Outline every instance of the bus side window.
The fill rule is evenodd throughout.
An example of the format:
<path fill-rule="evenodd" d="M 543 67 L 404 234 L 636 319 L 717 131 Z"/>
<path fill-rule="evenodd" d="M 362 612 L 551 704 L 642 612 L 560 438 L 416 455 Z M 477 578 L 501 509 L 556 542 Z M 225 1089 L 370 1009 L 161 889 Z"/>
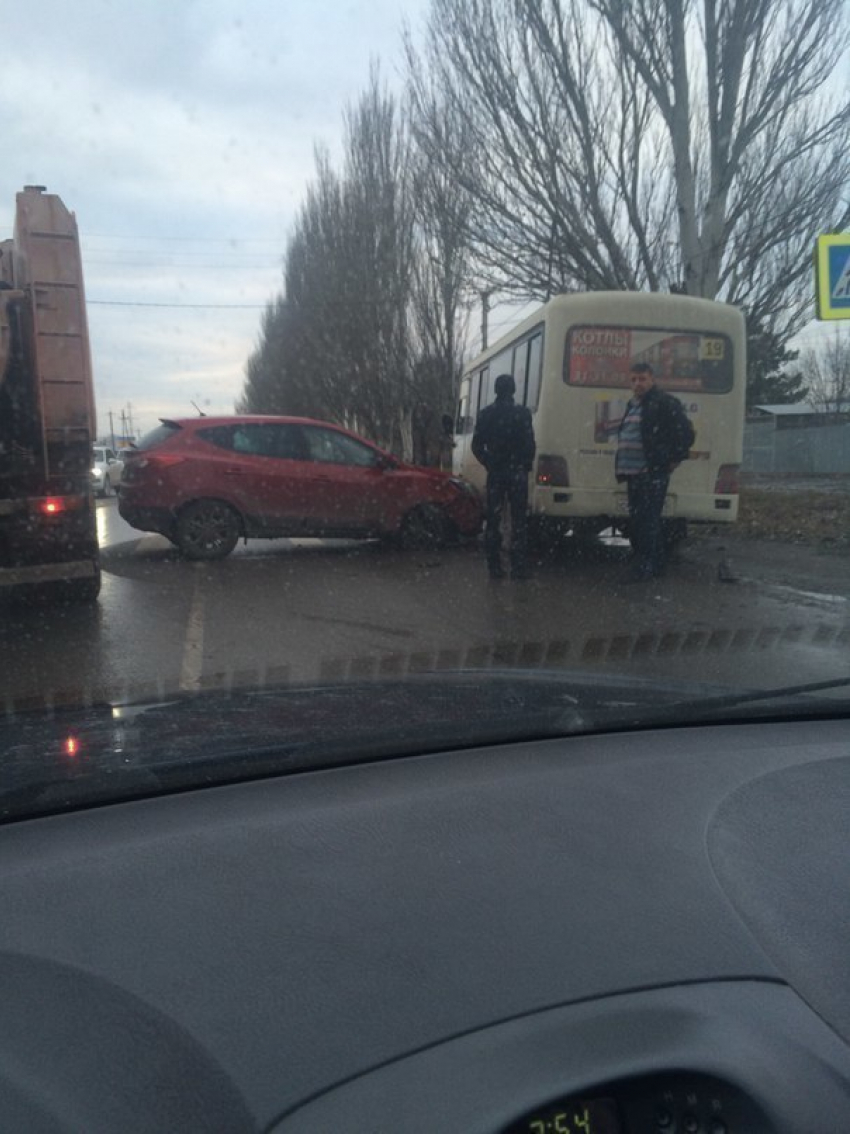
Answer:
<path fill-rule="evenodd" d="M 526 394 L 524 404 L 533 412 L 537 407 L 541 383 L 543 334 L 539 332 L 528 341 L 529 350 L 527 374 Z"/>
<path fill-rule="evenodd" d="M 489 364 L 482 372 L 482 388 L 479 408 L 482 408 L 495 400 L 495 394 L 493 388 L 496 377 L 504 373 L 513 374 L 513 348 L 509 347 L 491 360 Z"/>
<path fill-rule="evenodd" d="M 525 340 L 515 348 L 513 362 L 513 375 L 515 383 L 515 400 L 518 405 L 526 405 L 526 381 L 529 346 L 529 340 Z"/>
<path fill-rule="evenodd" d="M 474 409 L 474 417 L 477 418 L 478 412 L 493 399 L 490 396 L 490 366 L 485 366 L 473 379 L 473 388 L 472 405 Z"/>
<path fill-rule="evenodd" d="M 456 435 L 460 436 L 466 433 L 466 423 L 469 416 L 469 398 L 468 393 L 463 393 L 458 403 L 454 427 Z"/>
<path fill-rule="evenodd" d="M 467 431 L 467 422 L 470 416 L 470 399 L 471 377 L 468 375 L 463 377 L 460 386 L 460 390 L 455 423 L 455 434 L 459 436 L 464 435 Z"/>

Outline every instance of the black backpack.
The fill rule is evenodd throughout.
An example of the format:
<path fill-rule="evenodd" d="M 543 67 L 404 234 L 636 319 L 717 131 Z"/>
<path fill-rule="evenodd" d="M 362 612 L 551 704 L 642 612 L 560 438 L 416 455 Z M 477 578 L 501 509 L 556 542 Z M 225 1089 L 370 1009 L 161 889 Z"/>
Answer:
<path fill-rule="evenodd" d="M 672 429 L 672 433 L 670 447 L 671 459 L 677 463 L 687 460 L 695 439 L 695 430 L 682 405 L 678 399 L 671 396 L 669 405 Z"/>

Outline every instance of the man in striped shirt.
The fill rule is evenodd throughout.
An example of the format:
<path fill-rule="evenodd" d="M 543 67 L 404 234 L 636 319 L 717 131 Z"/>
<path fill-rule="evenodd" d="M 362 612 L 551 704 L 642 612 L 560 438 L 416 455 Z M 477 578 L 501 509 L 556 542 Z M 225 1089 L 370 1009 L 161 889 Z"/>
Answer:
<path fill-rule="evenodd" d="M 656 386 L 652 368 L 647 362 L 637 362 L 630 369 L 632 396 L 619 427 L 615 470 L 617 481 L 627 485 L 630 538 L 634 552 L 634 561 L 626 581 L 636 582 L 663 574 L 665 555 L 662 520 L 663 508 L 671 473 L 687 456 L 694 439 L 694 431 L 682 405 L 675 397 Z"/>

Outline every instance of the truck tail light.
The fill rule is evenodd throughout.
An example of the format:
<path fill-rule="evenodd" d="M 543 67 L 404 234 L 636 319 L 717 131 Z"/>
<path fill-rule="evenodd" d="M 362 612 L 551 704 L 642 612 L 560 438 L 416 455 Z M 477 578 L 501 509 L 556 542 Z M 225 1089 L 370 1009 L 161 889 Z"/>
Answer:
<path fill-rule="evenodd" d="M 45 516 L 61 515 L 68 512 L 81 510 L 87 503 L 86 497 L 77 495 L 71 496 L 52 496 L 30 499 L 30 511 L 38 515 Z"/>
<path fill-rule="evenodd" d="M 568 487 L 570 482 L 567 463 L 565 458 L 560 456 L 543 454 L 538 457 L 537 465 L 536 482 L 538 486 L 555 487 Z"/>
<path fill-rule="evenodd" d="M 726 464 L 719 467 L 714 490 L 715 494 L 738 494 L 740 489 L 740 464 Z"/>

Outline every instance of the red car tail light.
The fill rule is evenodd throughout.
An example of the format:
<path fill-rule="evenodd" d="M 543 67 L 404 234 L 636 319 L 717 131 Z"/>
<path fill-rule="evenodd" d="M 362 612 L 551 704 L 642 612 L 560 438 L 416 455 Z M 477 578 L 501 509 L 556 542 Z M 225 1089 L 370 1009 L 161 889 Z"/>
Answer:
<path fill-rule="evenodd" d="M 738 494 L 740 489 L 740 464 L 726 464 L 720 466 L 715 483 L 715 494 Z"/>
<path fill-rule="evenodd" d="M 543 454 L 538 457 L 536 479 L 536 485 L 550 487 L 568 487 L 570 482 L 566 459 L 560 456 Z"/>
<path fill-rule="evenodd" d="M 132 471 L 144 469 L 164 469 L 175 466 L 184 462 L 185 458 L 177 454 L 163 453 L 135 459 L 129 469 Z"/>

